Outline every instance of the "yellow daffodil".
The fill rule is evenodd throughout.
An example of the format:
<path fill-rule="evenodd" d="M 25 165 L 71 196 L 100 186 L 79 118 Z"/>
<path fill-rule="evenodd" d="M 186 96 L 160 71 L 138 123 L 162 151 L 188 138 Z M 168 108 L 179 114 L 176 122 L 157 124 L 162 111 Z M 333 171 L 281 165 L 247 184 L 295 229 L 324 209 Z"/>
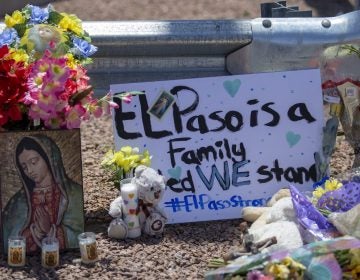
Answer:
<path fill-rule="evenodd" d="M 360 279 L 360 265 L 357 265 L 356 267 L 351 270 L 352 279 Z"/>
<path fill-rule="evenodd" d="M 5 15 L 5 21 L 6 26 L 10 28 L 17 24 L 21 24 L 25 22 L 26 19 L 25 18 L 22 13 L 18 10 L 17 10 L 13 12 L 11 16 L 9 15 Z"/>
<path fill-rule="evenodd" d="M 268 268 L 267 269 L 268 273 L 275 277 L 275 278 L 280 279 L 289 279 L 288 276 L 289 278 L 290 271 L 286 265 L 282 264 L 270 264 Z"/>
<path fill-rule="evenodd" d="M 313 192 L 313 196 L 317 199 L 319 199 L 322 195 L 326 193 L 326 190 L 321 187 L 317 187 Z"/>
<path fill-rule="evenodd" d="M 350 254 L 351 258 L 349 266 L 350 269 L 354 268 L 358 266 L 360 266 L 360 249 L 358 248 L 356 249 L 350 249 Z"/>
<path fill-rule="evenodd" d="M 125 161 L 124 155 L 120 150 L 118 153 L 117 151 L 114 155 L 113 159 L 115 164 L 122 167 L 123 166 Z"/>
<path fill-rule="evenodd" d="M 81 21 L 77 16 L 70 14 L 65 13 L 61 13 L 61 15 L 64 17 L 60 20 L 59 25 L 62 29 L 71 31 L 75 33 L 75 34 L 79 36 L 83 35 L 84 31 L 83 30 Z"/>
<path fill-rule="evenodd" d="M 124 146 L 119 151 L 115 152 L 111 150 L 106 153 L 101 163 L 101 166 L 113 172 L 113 178 L 116 180 L 120 180 L 130 174 L 130 172 L 140 165 L 150 166 L 151 161 L 151 157 L 148 151 L 146 149 L 141 155 L 137 147 L 133 148 L 129 146 Z"/>
<path fill-rule="evenodd" d="M 129 156 L 138 152 L 139 151 L 138 148 L 133 148 L 129 146 L 125 146 L 123 147 L 119 150 L 125 154 L 125 156 Z"/>
<path fill-rule="evenodd" d="M 326 180 L 325 185 L 325 190 L 328 191 L 333 191 L 339 189 L 341 186 L 342 188 L 342 183 L 335 179 L 328 179 L 330 180 Z"/>
<path fill-rule="evenodd" d="M 141 159 L 140 164 L 147 166 L 150 166 L 151 162 L 151 157 L 149 153 L 149 151 L 145 150 L 143 154 L 143 158 Z"/>
<path fill-rule="evenodd" d="M 293 262 L 292 258 L 288 257 L 286 257 L 280 262 L 283 264 L 287 266 L 291 266 Z"/>

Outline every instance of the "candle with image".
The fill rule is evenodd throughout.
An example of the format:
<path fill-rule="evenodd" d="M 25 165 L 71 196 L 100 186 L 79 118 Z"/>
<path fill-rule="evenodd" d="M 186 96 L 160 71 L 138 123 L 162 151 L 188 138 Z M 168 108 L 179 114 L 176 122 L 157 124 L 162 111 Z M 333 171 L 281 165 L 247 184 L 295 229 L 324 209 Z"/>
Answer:
<path fill-rule="evenodd" d="M 94 233 L 90 232 L 84 232 L 78 236 L 81 258 L 82 262 L 86 264 L 92 263 L 98 260 L 98 254 L 97 250 L 96 237 Z"/>
<path fill-rule="evenodd" d="M 13 267 L 17 267 L 24 266 L 26 257 L 25 258 L 26 250 L 26 242 L 25 237 L 21 236 L 10 236 L 8 240 L 8 265 Z"/>
<path fill-rule="evenodd" d="M 122 186 L 121 191 L 121 195 L 123 199 L 124 202 L 123 213 L 125 217 L 124 220 L 128 227 L 128 233 L 127 237 L 132 238 L 136 238 L 140 236 L 141 235 L 141 231 L 139 218 L 137 213 L 138 199 L 137 186 L 131 183 L 127 183 Z"/>
<path fill-rule="evenodd" d="M 42 266 L 46 268 L 54 268 L 58 266 L 59 264 L 59 243 L 57 238 L 55 237 L 47 237 L 42 240 Z"/>

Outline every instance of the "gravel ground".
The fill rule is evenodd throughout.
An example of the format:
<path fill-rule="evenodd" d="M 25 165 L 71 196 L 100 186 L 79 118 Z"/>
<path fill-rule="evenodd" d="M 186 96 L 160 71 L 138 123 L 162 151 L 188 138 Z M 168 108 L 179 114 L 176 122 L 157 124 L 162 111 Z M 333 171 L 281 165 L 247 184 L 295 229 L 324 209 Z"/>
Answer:
<path fill-rule="evenodd" d="M 111 219 L 107 213 L 108 204 L 116 197 L 117 192 L 107 176 L 99 167 L 99 162 L 108 148 L 113 146 L 112 126 L 110 117 L 104 117 L 82 125 L 82 148 L 85 206 L 86 229 L 96 233 L 100 255 L 100 260 L 94 266 L 83 265 L 79 263 L 80 252 L 68 252 L 61 255 L 61 266 L 55 270 L 44 270 L 40 264 L 40 257 L 35 256 L 28 258 L 26 268 L 12 269 L 6 265 L 6 259 L 0 257 L 0 279 L 130 279 L 202 279 L 207 268 L 207 262 L 211 257 L 220 256 L 228 252 L 231 248 L 239 245 L 238 237 L 239 233 L 238 227 L 240 220 L 207 222 L 166 226 L 163 238 L 154 238 L 142 237 L 138 240 L 120 241 L 109 239 L 106 234 L 107 225 Z M 228 0 L 199 0 L 195 1 L 163 0 L 125 0 L 121 1 L 99 0 L 73 0 L 69 1 L 55 1 L 53 4 L 57 10 L 76 14 L 83 20 L 161 19 L 252 18 L 260 16 L 259 3 L 264 1 Z M 353 158 L 352 151 L 341 134 L 337 141 L 336 149 L 331 163 L 334 174 L 341 172 L 350 168 Z M 320 8 L 314 15 L 331 16 L 348 9 L 353 2 L 344 1 L 287 1 L 289 5 L 299 5 L 302 10 L 311 9 L 314 2 L 321 6 L 322 2 L 326 3 L 327 9 Z"/>

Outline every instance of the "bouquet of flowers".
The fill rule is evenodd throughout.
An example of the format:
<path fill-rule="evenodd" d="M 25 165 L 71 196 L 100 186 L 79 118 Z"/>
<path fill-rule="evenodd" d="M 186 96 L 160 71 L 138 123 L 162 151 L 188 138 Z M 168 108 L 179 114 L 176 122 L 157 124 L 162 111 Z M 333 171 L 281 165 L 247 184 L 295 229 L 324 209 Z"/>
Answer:
<path fill-rule="evenodd" d="M 228 265 L 209 272 L 205 275 L 205 279 L 209 280 L 216 279 L 253 280 L 308 279 L 332 279 L 336 280 L 345 279 L 359 279 L 360 275 L 360 242 L 357 238 L 345 237 L 331 240 L 311 243 L 293 251 L 284 251 L 259 254 L 247 257 L 241 257 L 235 260 Z"/>
<path fill-rule="evenodd" d="M 6 27 L 0 34 L 0 130 L 28 129 L 32 125 L 51 129 L 60 128 L 78 128 L 82 120 L 88 120 L 91 115 L 98 117 L 105 113 L 109 113 L 111 107 L 117 107 L 116 103 L 112 102 L 109 93 L 99 100 L 93 97 L 93 91 L 84 65 L 91 63 L 90 56 L 96 52 L 97 48 L 91 44 L 91 40 L 87 32 L 83 30 L 81 20 L 74 15 L 56 12 L 51 5 L 44 8 L 28 5 L 20 11 L 16 10 L 10 15 L 5 15 L 5 23 Z M 124 93 L 116 97 L 130 102 L 130 94 Z"/>
<path fill-rule="evenodd" d="M 142 154 L 137 147 L 133 148 L 129 146 L 124 146 L 119 151 L 109 150 L 105 155 L 100 165 L 105 169 L 111 172 L 113 182 L 119 182 L 123 179 L 132 177 L 132 173 L 135 168 L 140 165 L 150 166 L 151 162 L 151 157 L 148 150 L 145 150 Z"/>
<path fill-rule="evenodd" d="M 349 234 L 360 238 L 360 222 L 356 222 L 360 219 L 360 177 L 356 175 L 341 181 L 331 178 L 324 178 L 322 181 L 315 184 L 315 188 L 310 197 L 306 197 L 303 193 L 301 193 L 294 187 L 290 185 L 290 190 L 295 211 L 299 223 L 300 229 L 303 229 L 303 240 L 309 242 L 316 240 L 322 240 L 332 238 L 343 234 Z M 354 170 L 353 175 L 358 173 L 359 171 Z"/>

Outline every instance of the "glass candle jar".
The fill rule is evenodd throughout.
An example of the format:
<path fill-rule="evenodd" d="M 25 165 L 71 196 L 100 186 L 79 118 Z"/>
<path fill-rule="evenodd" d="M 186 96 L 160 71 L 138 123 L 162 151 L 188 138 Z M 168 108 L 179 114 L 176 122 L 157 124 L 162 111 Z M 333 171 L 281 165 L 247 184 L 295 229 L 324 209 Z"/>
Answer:
<path fill-rule="evenodd" d="M 20 267 L 25 265 L 26 255 L 26 241 L 25 237 L 21 236 L 10 236 L 8 240 L 8 265 L 14 267 Z"/>
<path fill-rule="evenodd" d="M 95 262 L 98 258 L 96 239 L 96 238 L 95 234 L 91 232 L 85 232 L 78 235 L 78 236 L 81 258 L 82 262 L 86 264 Z"/>
<path fill-rule="evenodd" d="M 41 263 L 43 267 L 48 268 L 54 268 L 58 266 L 59 264 L 59 243 L 57 238 L 55 237 L 47 237 L 42 240 L 42 254 Z"/>

